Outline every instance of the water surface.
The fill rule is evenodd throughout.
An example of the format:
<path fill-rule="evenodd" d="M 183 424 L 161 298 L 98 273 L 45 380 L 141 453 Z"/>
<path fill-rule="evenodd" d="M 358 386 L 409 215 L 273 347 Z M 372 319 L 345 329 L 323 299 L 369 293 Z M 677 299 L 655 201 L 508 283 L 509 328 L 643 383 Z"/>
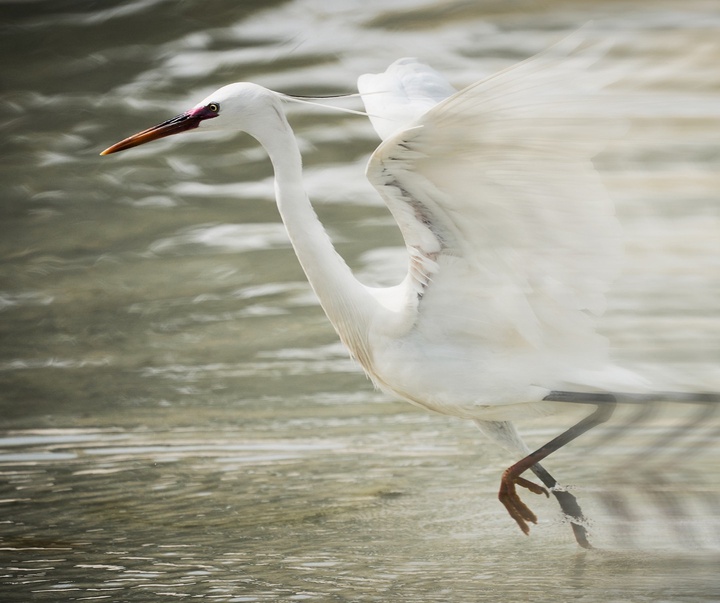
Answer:
<path fill-rule="evenodd" d="M 427 414 L 373 391 L 336 339 L 293 256 L 274 205 L 271 168 L 263 152 L 250 138 L 204 134 L 184 141 L 170 139 L 108 159 L 98 151 L 130 133 L 171 117 L 224 83 L 245 79 L 293 94 L 352 92 L 356 78 L 409 54 L 429 61 L 459 87 L 531 55 L 592 20 L 590 37 L 613 40 L 612 57 L 647 77 L 652 66 L 671 66 L 654 82 L 660 90 L 685 94 L 693 120 L 654 120 L 597 159 L 626 233 L 626 262 L 610 298 L 602 329 L 611 339 L 615 359 L 680 387 L 720 391 L 720 224 L 718 123 L 696 99 L 720 94 L 720 11 L 714 2 L 450 2 L 247 2 L 138 0 L 126 2 L 2 2 L 2 111 L 4 203 L 0 204 L 0 577 L 3 601 L 207 599 L 213 601 L 716 601 L 718 597 L 717 441 L 711 429 L 693 462 L 676 462 L 666 477 L 683 513 L 666 512 L 639 485 L 617 481 L 624 500 L 640 516 L 631 529 L 609 513 L 603 489 L 639 444 L 633 431 L 601 454 L 593 454 L 592 439 L 553 460 L 552 469 L 575 486 L 595 524 L 596 551 L 580 551 L 552 500 L 532 500 L 541 522 L 524 538 L 494 499 L 500 471 L 515 459 L 484 441 L 471 424 Z M 376 138 L 365 118 L 300 106 L 291 108 L 291 121 L 303 150 L 308 189 L 340 252 L 366 282 L 391 284 L 402 274 L 401 239 L 384 207 L 362 175 Z M 562 417 L 522 425 L 530 443 L 540 445 L 571 419 Z M 643 427 L 646 440 L 681 411 L 672 408 Z"/>

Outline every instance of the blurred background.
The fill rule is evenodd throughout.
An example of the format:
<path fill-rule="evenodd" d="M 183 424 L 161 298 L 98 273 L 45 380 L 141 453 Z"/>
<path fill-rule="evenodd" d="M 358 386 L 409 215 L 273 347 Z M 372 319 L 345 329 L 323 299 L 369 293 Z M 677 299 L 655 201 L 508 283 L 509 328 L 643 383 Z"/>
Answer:
<path fill-rule="evenodd" d="M 189 108 L 222 84 L 247 80 L 287 93 L 315 95 L 353 92 L 359 74 L 380 71 L 400 56 L 418 56 L 461 87 L 542 50 L 584 25 L 588 39 L 611 42 L 607 58 L 629 82 L 679 98 L 678 115 L 646 115 L 632 123 L 627 137 L 602 152 L 596 163 L 615 202 L 625 235 L 626 259 L 601 324 L 615 360 L 674 388 L 720 392 L 720 119 L 709 107 L 720 107 L 720 8 L 714 0 L 383 1 L 57 0 L 0 1 L 0 90 L 3 196 L 0 205 L 0 582 L 3 601 L 156 601 L 182 597 L 222 601 L 548 601 L 713 601 L 720 597 L 717 418 L 712 407 L 659 407 L 639 423 L 618 419 L 610 446 L 597 434 L 552 458 L 547 467 L 573 487 L 593 522 L 596 551 L 580 552 L 553 500 L 531 500 L 541 522 L 524 537 L 495 499 L 500 473 L 516 459 L 487 443 L 470 423 L 426 413 L 375 392 L 336 339 L 292 253 L 274 204 L 271 168 L 262 149 L 248 136 L 201 134 L 172 138 L 113 157 L 98 157 L 102 148 Z M 364 178 L 364 165 L 378 141 L 366 118 L 300 105 L 287 107 L 304 156 L 308 192 L 340 252 L 366 283 L 394 284 L 404 272 L 402 241 L 387 210 Z M 669 460 L 646 472 L 621 472 L 643 458 L 664 432 L 675 434 Z M 530 445 L 539 445 L 573 421 L 570 415 L 520 425 Z M 359 110 L 359 99 L 342 103 Z"/>

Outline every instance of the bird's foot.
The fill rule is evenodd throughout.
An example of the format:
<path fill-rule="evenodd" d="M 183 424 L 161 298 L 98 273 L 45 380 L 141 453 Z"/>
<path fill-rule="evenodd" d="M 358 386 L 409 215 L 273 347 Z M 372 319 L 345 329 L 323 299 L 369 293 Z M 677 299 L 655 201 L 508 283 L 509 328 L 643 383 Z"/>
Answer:
<path fill-rule="evenodd" d="M 549 497 L 547 489 L 515 474 L 512 467 L 504 471 L 501 481 L 498 497 L 510 515 L 516 522 L 522 531 L 527 535 L 530 530 L 527 522 L 537 524 L 537 516 L 523 503 L 516 491 L 516 486 L 521 486 L 536 494 L 544 494 Z"/>

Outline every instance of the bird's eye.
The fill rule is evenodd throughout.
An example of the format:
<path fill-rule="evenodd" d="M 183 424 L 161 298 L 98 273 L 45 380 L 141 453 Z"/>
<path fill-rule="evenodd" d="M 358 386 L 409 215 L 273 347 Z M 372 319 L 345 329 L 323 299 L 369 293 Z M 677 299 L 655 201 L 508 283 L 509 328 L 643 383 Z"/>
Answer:
<path fill-rule="evenodd" d="M 206 108 L 210 111 L 215 113 L 219 113 L 220 107 L 218 103 L 211 103 L 206 106 Z"/>

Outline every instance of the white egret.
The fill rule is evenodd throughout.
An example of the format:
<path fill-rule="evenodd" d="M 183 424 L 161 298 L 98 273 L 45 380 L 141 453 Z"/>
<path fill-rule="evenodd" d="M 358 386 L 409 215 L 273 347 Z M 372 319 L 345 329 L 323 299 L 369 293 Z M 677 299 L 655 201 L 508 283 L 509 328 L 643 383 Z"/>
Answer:
<path fill-rule="evenodd" d="M 335 250 L 304 191 L 300 151 L 282 108 L 289 97 L 250 83 L 236 83 L 220 88 L 187 112 L 107 148 L 103 156 L 173 134 L 193 130 L 240 130 L 252 135 L 265 148 L 274 167 L 277 204 L 295 252 L 323 308 L 344 344 L 378 388 L 426 409 L 475 421 L 481 430 L 503 446 L 522 453 L 524 458 L 503 473 L 499 498 L 525 534 L 537 517 L 518 497 L 516 485 L 547 495 L 548 491 L 520 476 L 529 468 L 551 489 L 557 484 L 538 462 L 594 425 L 607 419 L 615 401 L 611 390 L 635 385 L 632 376 L 607 366 L 605 340 L 595 332 L 594 318 L 603 311 L 604 293 L 615 272 L 620 254 L 620 237 L 612 206 L 590 161 L 607 136 L 607 123 L 596 115 L 597 105 L 587 103 L 601 93 L 602 84 L 592 72 L 593 55 L 554 50 L 536 56 L 457 92 L 437 72 L 411 59 L 398 60 L 383 74 L 361 76 L 358 85 L 372 123 L 384 141 L 370 158 L 366 174 L 383 198 L 404 236 L 409 258 L 407 276 L 396 287 L 374 288 L 361 284 Z M 592 415 L 530 455 L 511 420 L 572 401 L 598 405 Z M 571 520 L 578 543 L 589 546 L 581 512 L 573 496 L 559 489 L 552 491 Z"/>

